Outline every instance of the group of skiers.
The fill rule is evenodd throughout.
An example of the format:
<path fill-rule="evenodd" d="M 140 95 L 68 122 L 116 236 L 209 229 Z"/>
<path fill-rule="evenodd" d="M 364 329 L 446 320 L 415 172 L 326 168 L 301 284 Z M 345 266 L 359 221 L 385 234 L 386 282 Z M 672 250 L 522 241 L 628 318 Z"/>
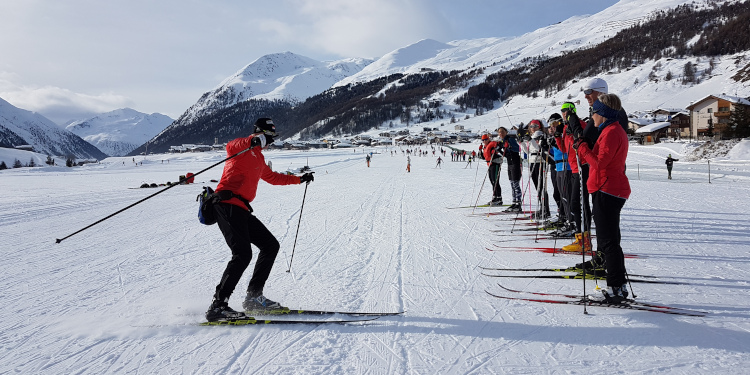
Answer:
<path fill-rule="evenodd" d="M 551 176 L 553 196 L 558 208 L 558 234 L 574 231 L 575 241 L 562 249 L 573 251 L 591 251 L 590 227 L 592 216 L 596 225 L 597 245 L 595 256 L 588 262 L 577 264 L 576 268 L 594 271 L 606 270 L 607 284 L 602 296 L 607 302 L 618 303 L 627 298 L 624 257 L 620 242 L 620 212 L 630 194 L 629 182 L 624 172 L 629 142 L 625 131 L 627 117 L 617 96 L 608 93 L 607 83 L 598 77 L 586 83 L 583 89 L 592 114 L 584 121 L 578 117 L 574 103 L 567 102 L 562 105 L 560 114 L 555 113 L 549 117 L 546 130 L 541 120 L 536 119 L 520 127 L 514 135 L 504 127 L 498 128 L 495 140 L 488 134 L 482 135 L 482 144 L 477 155 L 486 161 L 493 194 L 490 204 L 496 206 L 503 204 L 499 180 L 502 164 L 506 161 L 513 201 L 506 211 L 520 213 L 522 200 L 521 179 L 522 172 L 521 151 L 528 155 L 530 175 L 536 188 L 539 209 L 532 214 L 538 219 L 549 219 L 550 213 L 547 190 L 547 174 Z M 279 242 L 254 214 L 250 204 L 255 197 L 259 179 L 274 185 L 310 183 L 314 180 L 312 172 L 297 176 L 273 172 L 265 162 L 262 152 L 276 138 L 276 129 L 271 118 L 260 118 L 255 122 L 253 134 L 229 142 L 226 148 L 229 155 L 215 193 L 222 199 L 214 205 L 215 217 L 232 255 L 218 284 L 206 317 L 209 321 L 237 319 L 259 311 L 267 313 L 283 312 L 288 309 L 264 296 L 263 289 L 279 250 Z M 234 310 L 228 306 L 228 300 L 252 258 L 251 244 L 258 247 L 259 254 L 243 305 L 244 312 Z M 411 168 L 411 150 L 406 150 L 408 173 Z M 372 154 L 366 157 L 368 168 Z"/>
<path fill-rule="evenodd" d="M 619 303 L 627 299 L 626 278 L 620 231 L 620 212 L 630 194 L 629 182 L 625 172 L 625 162 L 628 150 L 627 116 L 618 97 L 608 93 L 608 85 L 602 78 L 593 78 L 584 85 L 584 95 L 590 107 L 590 116 L 584 120 L 579 118 L 574 102 L 564 102 L 559 113 L 554 113 L 547 120 L 547 129 L 540 119 L 531 120 L 528 124 L 519 126 L 514 135 L 504 127 L 498 128 L 495 140 L 488 134 L 483 135 L 479 154 L 487 162 L 489 182 L 492 186 L 492 200 L 487 204 L 500 207 L 503 203 L 499 180 L 503 162 L 507 162 L 507 171 L 512 193 L 512 202 L 505 212 L 521 212 L 522 193 L 520 185 L 522 168 L 521 157 L 522 152 L 528 157 L 530 178 L 536 190 L 537 210 L 530 215 L 535 219 L 542 221 L 551 217 L 546 182 L 551 181 L 554 199 L 557 205 L 557 221 L 551 224 L 558 228 L 554 235 L 564 237 L 573 235 L 575 239 L 571 244 L 563 247 L 564 251 L 591 252 L 591 220 L 596 224 L 596 250 L 591 260 L 575 265 L 574 269 L 606 273 L 607 288 L 602 290 L 601 298 L 611 303 Z"/>

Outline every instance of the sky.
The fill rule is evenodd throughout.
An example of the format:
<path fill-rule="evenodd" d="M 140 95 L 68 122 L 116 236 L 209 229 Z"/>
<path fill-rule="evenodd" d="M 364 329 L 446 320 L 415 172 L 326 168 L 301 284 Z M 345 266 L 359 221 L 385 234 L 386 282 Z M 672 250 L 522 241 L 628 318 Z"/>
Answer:
<path fill-rule="evenodd" d="M 519 1 L 495 0 L 322 0 L 231 1 L 227 0 L 115 0 L 107 1 L 85 0 L 0 0 L 0 97 L 17 107 L 41 113 L 58 124 L 125 107 L 148 113 L 160 112 L 176 119 L 204 93 L 217 86 L 222 80 L 263 55 L 288 51 L 323 61 L 354 57 L 377 58 L 397 49 L 427 38 L 447 42 L 452 40 L 517 36 L 577 15 L 594 14 L 614 4 L 616 0 L 535 0 Z"/>

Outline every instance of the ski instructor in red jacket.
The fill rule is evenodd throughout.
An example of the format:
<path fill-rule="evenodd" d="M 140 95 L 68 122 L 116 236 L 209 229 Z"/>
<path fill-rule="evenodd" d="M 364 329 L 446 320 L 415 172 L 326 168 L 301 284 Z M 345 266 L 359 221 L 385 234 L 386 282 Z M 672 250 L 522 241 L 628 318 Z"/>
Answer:
<path fill-rule="evenodd" d="M 607 277 L 607 288 L 602 290 L 604 299 L 609 303 L 620 303 L 626 299 L 628 295 L 626 288 L 626 274 L 623 251 L 621 247 L 620 216 L 621 210 L 631 192 L 629 182 L 625 172 L 626 160 L 629 146 L 627 135 L 617 120 L 621 105 L 620 99 L 615 94 L 603 94 L 593 104 L 593 120 L 599 131 L 599 137 L 591 150 L 582 137 L 576 140 L 574 145 L 579 157 L 586 160 L 590 167 L 587 187 L 592 196 L 594 221 L 596 225 L 597 245 L 597 252 L 603 253 Z"/>
<path fill-rule="evenodd" d="M 244 317 L 245 313 L 233 310 L 228 305 L 229 299 L 242 275 L 252 259 L 252 251 L 251 244 L 259 248 L 258 259 L 247 290 L 247 296 L 243 303 L 244 310 L 248 312 L 263 310 L 268 311 L 283 309 L 280 304 L 266 298 L 263 294 L 263 288 L 272 268 L 280 246 L 277 240 L 259 219 L 254 216 L 250 204 L 255 198 L 259 179 L 273 185 L 287 185 L 308 183 L 314 180 L 312 173 L 307 173 L 300 177 L 273 172 L 266 163 L 262 151 L 273 142 L 276 135 L 275 126 L 271 118 L 259 118 L 254 125 L 254 132 L 250 136 L 232 140 L 226 145 L 227 154 L 231 156 L 249 148 L 249 150 L 227 161 L 215 193 L 222 197 L 222 201 L 214 205 L 217 223 L 232 253 L 232 258 L 228 263 L 213 297 L 213 301 L 206 314 L 207 321 L 213 321 Z"/>

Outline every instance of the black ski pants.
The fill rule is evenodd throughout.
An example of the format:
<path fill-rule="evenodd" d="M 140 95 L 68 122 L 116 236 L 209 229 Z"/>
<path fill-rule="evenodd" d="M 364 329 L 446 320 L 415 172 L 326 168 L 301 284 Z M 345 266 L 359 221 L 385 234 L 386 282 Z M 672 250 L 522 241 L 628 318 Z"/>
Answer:
<path fill-rule="evenodd" d="M 259 219 L 258 219 L 249 211 L 229 203 L 217 203 L 215 207 L 217 223 L 232 253 L 232 257 L 227 265 L 220 282 L 216 288 L 214 299 L 221 300 L 228 299 L 231 295 L 244 272 L 252 260 L 252 251 L 251 244 L 256 246 L 260 250 L 253 274 L 248 287 L 248 295 L 255 295 L 262 294 L 264 286 L 272 268 L 280 246 L 277 240 Z"/>
<path fill-rule="evenodd" d="M 501 187 L 499 181 L 499 177 L 502 165 L 498 163 L 490 163 L 488 171 L 490 181 L 492 185 L 493 189 L 493 200 L 502 200 Z"/>
<path fill-rule="evenodd" d="M 547 167 L 550 168 L 551 184 L 553 188 L 553 198 L 558 208 L 558 218 L 564 218 L 564 210 L 562 210 L 562 204 L 561 200 L 560 191 L 558 187 L 557 172 L 554 165 L 551 165 Z"/>
<path fill-rule="evenodd" d="M 569 222 L 573 222 L 570 213 L 570 181 L 572 177 L 572 172 L 569 170 L 565 170 L 557 173 L 557 184 L 560 191 L 561 198 L 562 204 L 560 214 L 562 218 Z"/>
<path fill-rule="evenodd" d="M 538 163 L 530 163 L 531 167 L 531 177 L 535 187 L 537 191 L 537 196 L 539 204 L 539 211 L 545 210 L 543 212 L 549 213 L 549 199 L 546 188 L 546 176 L 544 175 L 544 171 L 542 167 L 543 164 L 540 162 Z"/>
<path fill-rule="evenodd" d="M 624 257 L 623 251 L 621 247 L 620 217 L 621 211 L 626 201 L 627 200 L 599 191 L 592 193 L 594 219 L 596 226 L 596 232 L 597 252 L 604 255 L 605 265 L 607 272 L 607 285 L 617 287 L 624 285 L 626 283 Z"/>
<path fill-rule="evenodd" d="M 581 166 L 581 169 L 578 174 L 573 173 L 570 183 L 571 183 L 570 201 L 570 211 L 576 226 L 576 232 L 580 233 L 585 229 L 590 231 L 591 225 L 591 208 L 589 202 L 589 197 L 588 190 L 586 186 L 586 182 L 588 178 L 588 173 L 589 169 L 587 164 Z M 585 228 L 582 228 L 582 219 L 581 215 L 582 201 L 586 219 Z M 581 199 L 581 192 L 583 192 L 583 202 Z"/>

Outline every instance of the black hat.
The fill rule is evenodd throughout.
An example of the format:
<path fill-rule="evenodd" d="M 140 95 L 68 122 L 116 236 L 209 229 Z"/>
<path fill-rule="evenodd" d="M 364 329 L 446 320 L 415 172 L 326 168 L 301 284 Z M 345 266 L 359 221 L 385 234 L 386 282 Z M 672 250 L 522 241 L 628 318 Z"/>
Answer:
<path fill-rule="evenodd" d="M 562 120 L 562 116 L 558 113 L 554 113 L 549 117 L 548 122 L 549 122 Z"/>
<path fill-rule="evenodd" d="M 274 123 L 273 123 L 272 119 L 268 118 L 258 118 L 254 124 L 254 133 L 262 133 L 274 137 L 277 135 Z"/>

